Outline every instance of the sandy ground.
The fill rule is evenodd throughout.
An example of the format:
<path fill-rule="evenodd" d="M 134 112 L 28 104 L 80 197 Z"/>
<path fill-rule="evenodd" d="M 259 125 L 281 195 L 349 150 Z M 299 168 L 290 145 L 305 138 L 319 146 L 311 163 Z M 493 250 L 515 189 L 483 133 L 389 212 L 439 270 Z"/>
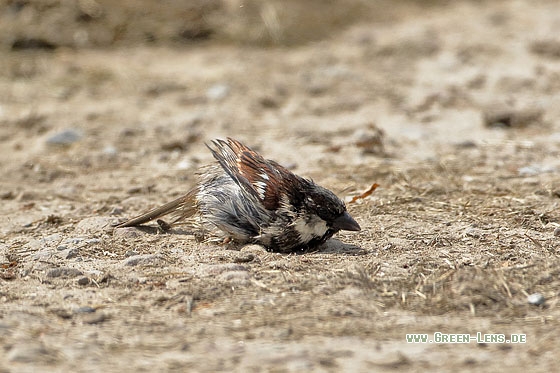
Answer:
<path fill-rule="evenodd" d="M 6 47 L 0 55 L 0 175 L 0 372 L 56 371 L 439 371 L 554 371 L 559 353 L 560 223 L 560 4 L 555 1 L 457 1 L 450 4 L 403 2 L 369 20 L 360 19 L 321 38 L 311 35 L 308 42 L 285 40 L 273 21 L 276 8 L 264 7 L 261 13 L 275 46 L 251 39 L 238 44 L 225 38 L 184 43 L 123 43 L 94 48 L 63 44 L 32 50 Z M 112 224 L 184 194 L 194 183 L 196 169 L 212 160 L 203 143 L 225 135 L 234 137 L 349 200 L 377 182 L 381 186 L 369 197 L 347 206 L 364 230 L 358 233 L 341 233 L 315 252 L 287 255 L 271 253 L 256 245 L 235 248 L 200 242 L 185 232 L 110 228 Z M 526 343 L 407 344 L 406 333 L 437 333 L 526 334 Z M 82 32 L 69 40 L 84 41 Z"/>

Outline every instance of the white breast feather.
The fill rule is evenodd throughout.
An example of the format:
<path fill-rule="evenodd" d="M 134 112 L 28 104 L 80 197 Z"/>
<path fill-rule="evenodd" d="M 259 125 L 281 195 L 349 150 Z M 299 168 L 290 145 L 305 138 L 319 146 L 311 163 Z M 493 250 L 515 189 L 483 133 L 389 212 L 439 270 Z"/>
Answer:
<path fill-rule="evenodd" d="M 293 224 L 295 229 L 300 235 L 302 241 L 307 242 L 313 239 L 318 237 L 322 237 L 328 230 L 326 222 L 320 218 L 315 216 L 307 221 L 303 218 L 299 217 L 295 220 Z"/>

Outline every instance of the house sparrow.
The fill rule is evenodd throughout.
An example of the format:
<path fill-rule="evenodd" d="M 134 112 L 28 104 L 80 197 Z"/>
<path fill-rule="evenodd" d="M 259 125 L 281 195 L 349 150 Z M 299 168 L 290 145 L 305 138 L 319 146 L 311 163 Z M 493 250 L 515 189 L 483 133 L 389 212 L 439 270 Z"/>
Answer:
<path fill-rule="evenodd" d="M 308 249 L 323 243 L 340 230 L 359 231 L 361 226 L 348 214 L 344 203 L 332 192 L 316 184 L 311 180 L 296 175 L 274 161 L 265 159 L 261 155 L 234 139 L 230 138 L 226 140 L 214 140 L 209 148 L 217 162 L 202 169 L 197 186 L 185 195 L 177 199 L 121 224 L 116 228 L 136 226 L 171 214 L 171 220 L 169 224 L 159 220 L 160 226 L 167 228 L 188 218 L 193 218 L 202 227 L 216 234 L 239 243 L 255 243 L 265 246 L 268 250 L 286 253 Z"/>

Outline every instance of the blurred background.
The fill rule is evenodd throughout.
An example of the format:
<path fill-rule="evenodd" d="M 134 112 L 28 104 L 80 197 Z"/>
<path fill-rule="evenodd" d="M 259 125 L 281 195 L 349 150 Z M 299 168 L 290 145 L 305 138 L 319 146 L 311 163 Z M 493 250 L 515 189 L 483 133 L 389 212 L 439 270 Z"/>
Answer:
<path fill-rule="evenodd" d="M 400 12 L 403 4 L 415 4 L 419 7 L 429 7 L 446 1 L 425 1 L 403 0 L 396 2 L 381 0 L 310 0 L 306 1 L 288 0 L 194 0 L 172 1 L 128 0 L 116 2 L 104 0 L 49 1 L 3 0 L 0 6 L 2 10 L 0 42 L 5 46 L 14 50 L 39 48 L 50 49 L 61 47 L 83 48 L 100 47 L 127 46 L 142 44 L 179 44 L 212 40 L 228 43 L 259 45 L 295 45 L 322 39 L 358 21 L 388 21 L 388 17 Z"/>
<path fill-rule="evenodd" d="M 214 137 L 234 136 L 268 152 L 270 157 L 314 175 L 328 166 L 340 168 L 387 161 L 400 162 L 433 161 L 453 152 L 462 144 L 466 150 L 482 143 L 502 144 L 512 138 L 555 138 L 557 132 L 560 50 L 558 4 L 553 1 L 529 1 L 309 0 L 106 1 L 102 0 L 59 1 L 6 0 L 0 1 L 0 122 L 0 144 L 11 152 L 13 171 L 21 172 L 22 164 L 42 164 L 43 169 L 52 168 L 62 153 L 68 156 L 69 168 L 80 166 L 100 169 L 121 162 L 144 173 L 192 170 L 208 158 L 203 143 Z M 284 141 L 304 149 L 305 157 L 286 151 Z M 543 153 L 542 170 L 555 169 L 556 164 Z M 522 159 L 512 169 L 532 166 Z"/>
<path fill-rule="evenodd" d="M 60 1 L 2 0 L 0 6 L 0 142 L 10 158 L 6 169 L 19 177 L 53 181 L 84 169 L 102 172 L 132 171 L 117 182 L 153 184 L 161 176 L 182 180 L 211 158 L 203 144 L 214 137 L 232 136 L 246 142 L 294 169 L 335 184 L 340 172 L 357 168 L 369 171 L 353 175 L 359 181 L 386 175 L 383 164 L 391 163 L 400 169 L 417 168 L 419 162 L 437 162 L 458 152 L 480 152 L 492 147 L 494 157 L 509 157 L 508 168 L 547 172 L 559 166 L 551 153 L 529 146 L 527 155 L 505 145 L 510 139 L 548 141 L 558 137 L 560 74 L 560 12 L 556 1 L 530 1 L 310 0 L 105 1 L 101 0 Z"/>

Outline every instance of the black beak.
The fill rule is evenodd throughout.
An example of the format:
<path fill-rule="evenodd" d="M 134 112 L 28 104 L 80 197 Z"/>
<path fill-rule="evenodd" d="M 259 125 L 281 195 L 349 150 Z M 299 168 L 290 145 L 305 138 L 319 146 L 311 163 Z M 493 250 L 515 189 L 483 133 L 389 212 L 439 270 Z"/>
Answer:
<path fill-rule="evenodd" d="M 344 213 L 335 219 L 332 223 L 332 227 L 337 230 L 358 231 L 362 230 L 361 229 L 358 223 L 350 216 L 348 212 L 345 211 Z"/>

